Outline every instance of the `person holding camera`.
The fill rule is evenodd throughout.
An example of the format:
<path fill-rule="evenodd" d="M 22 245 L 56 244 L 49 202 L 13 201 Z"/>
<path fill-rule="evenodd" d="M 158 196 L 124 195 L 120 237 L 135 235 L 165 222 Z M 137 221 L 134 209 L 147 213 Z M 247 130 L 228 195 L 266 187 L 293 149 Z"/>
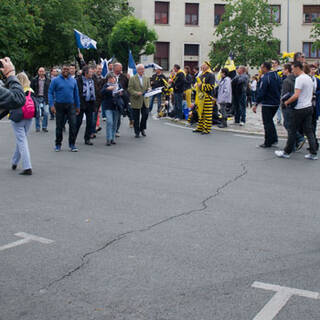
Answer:
<path fill-rule="evenodd" d="M 15 76 L 15 68 L 11 61 L 9 57 L 4 57 L 6 58 L 0 59 L 0 70 L 6 79 L 4 87 L 0 86 L 0 119 L 8 114 L 8 110 L 12 109 L 16 109 L 22 107 L 25 103 L 25 95 L 22 87 L 18 80 Z"/>

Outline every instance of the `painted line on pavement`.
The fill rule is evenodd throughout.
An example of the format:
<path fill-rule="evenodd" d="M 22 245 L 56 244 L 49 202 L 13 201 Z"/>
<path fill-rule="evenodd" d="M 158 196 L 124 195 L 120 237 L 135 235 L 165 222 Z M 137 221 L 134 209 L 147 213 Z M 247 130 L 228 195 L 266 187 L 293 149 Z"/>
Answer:
<path fill-rule="evenodd" d="M 23 239 L 7 244 L 3 246 L 0 246 L 0 251 L 2 251 L 19 246 L 33 241 L 38 242 L 44 244 L 50 244 L 54 242 L 53 240 L 48 239 L 23 232 L 19 232 L 14 235 L 21 238 L 23 238 Z"/>
<path fill-rule="evenodd" d="M 182 125 L 172 124 L 167 122 L 163 123 L 168 126 L 176 127 L 179 128 L 188 130 L 192 130 L 194 129 L 190 127 L 180 126 Z"/>
<path fill-rule="evenodd" d="M 264 139 L 264 137 L 262 136 L 246 135 L 247 134 L 234 134 L 234 136 L 239 137 L 253 139 Z M 280 138 L 277 140 L 281 141 L 285 141 L 288 139 Z"/>
<path fill-rule="evenodd" d="M 259 282 L 255 282 L 251 285 L 254 288 L 260 289 L 277 292 L 271 299 L 263 308 L 254 318 L 253 320 L 273 320 L 285 306 L 291 298 L 291 297 L 296 296 L 313 299 L 320 299 L 320 293 L 292 288 L 276 285 Z"/>

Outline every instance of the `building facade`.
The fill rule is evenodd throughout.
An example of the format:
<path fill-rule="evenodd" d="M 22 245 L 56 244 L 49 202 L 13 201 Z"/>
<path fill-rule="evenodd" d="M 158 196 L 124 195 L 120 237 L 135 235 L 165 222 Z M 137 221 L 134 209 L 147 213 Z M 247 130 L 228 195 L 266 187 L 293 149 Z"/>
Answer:
<path fill-rule="evenodd" d="M 213 35 L 216 27 L 219 23 L 224 12 L 225 5 L 223 0 L 168 0 L 164 1 L 144 0 L 130 0 L 129 3 L 135 10 L 136 17 L 146 20 L 149 26 L 155 29 L 158 34 L 158 40 L 156 44 L 156 52 L 154 57 L 142 57 L 142 64 L 153 61 L 161 65 L 165 70 L 169 70 L 176 63 L 183 65 L 195 66 L 200 64 L 204 60 L 208 59 L 208 55 L 210 50 L 210 43 L 215 39 Z M 312 22 L 320 16 L 320 0 L 270 0 L 271 11 L 273 12 L 279 24 L 274 30 L 274 36 L 280 39 L 280 51 L 294 52 L 303 51 L 308 61 L 320 60 L 320 50 L 316 52 L 311 50 L 312 44 L 310 37 L 312 26 Z"/>

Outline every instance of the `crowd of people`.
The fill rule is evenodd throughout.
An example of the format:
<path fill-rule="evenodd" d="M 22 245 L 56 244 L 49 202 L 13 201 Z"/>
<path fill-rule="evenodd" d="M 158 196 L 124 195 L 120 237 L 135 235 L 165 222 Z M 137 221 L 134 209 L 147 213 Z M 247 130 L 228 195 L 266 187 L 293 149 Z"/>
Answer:
<path fill-rule="evenodd" d="M 122 117 L 127 116 L 135 138 L 145 137 L 148 118 L 156 101 L 158 118 L 166 116 L 178 120 L 185 120 L 190 124 L 196 124 L 194 132 L 205 135 L 210 133 L 213 123 L 224 129 L 227 125 L 228 117 L 233 116 L 234 125 L 245 126 L 247 108 L 252 107 L 253 112 L 257 112 L 257 106 L 261 105 L 265 136 L 260 148 L 271 148 L 279 142 L 274 120 L 276 114 L 278 123 L 283 123 L 288 132 L 288 139 L 285 149 L 275 151 L 276 156 L 288 159 L 293 151 L 301 149 L 307 138 L 309 143 L 309 153 L 305 158 L 316 160 L 319 146 L 316 135 L 317 121 L 320 111 L 320 89 L 319 64 L 309 65 L 305 62 L 303 54 L 297 52 L 293 62 L 281 66 L 278 60 L 263 63 L 258 73 L 251 78 L 246 67 L 213 69 L 208 61 L 203 62 L 200 69 L 187 66 L 182 69 L 177 63 L 166 78 L 161 67 L 157 65 L 151 78 L 145 76 L 145 68 L 142 64 L 136 65 L 136 75 L 123 74 L 121 62 L 109 62 L 106 76 L 102 77 L 103 65 L 87 64 L 79 53 L 79 68 L 74 64 L 62 66 L 61 73 L 54 67 L 48 73 L 43 66 L 38 69 L 36 77 L 30 80 L 24 71 L 16 76 L 24 90 L 26 102 L 31 96 L 35 109 L 35 131 L 48 133 L 48 120 L 56 120 L 55 152 L 61 151 L 63 136 L 67 123 L 69 136 L 68 144 L 71 152 L 78 152 L 76 144 L 81 126 L 85 117 L 84 143 L 89 146 L 93 145 L 93 140 L 102 128 L 101 122 L 106 120 L 106 146 L 115 145 L 119 133 Z M 22 159 L 23 174 L 28 175 L 32 174 L 32 169 L 27 137 L 33 119 L 19 119 L 16 111 L 11 111 L 9 115 L 15 132 L 17 145 L 12 161 L 12 170 L 16 169 L 20 159 Z M 10 60 L 3 59 L 3 73 L 9 82 L 11 75 L 6 68 L 14 72 L 14 68 Z"/>

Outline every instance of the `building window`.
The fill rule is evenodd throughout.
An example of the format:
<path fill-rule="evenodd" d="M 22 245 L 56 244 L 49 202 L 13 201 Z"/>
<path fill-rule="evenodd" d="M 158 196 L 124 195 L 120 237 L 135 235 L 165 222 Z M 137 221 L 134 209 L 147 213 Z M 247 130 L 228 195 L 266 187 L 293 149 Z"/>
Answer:
<path fill-rule="evenodd" d="M 312 42 L 304 42 L 303 45 L 303 52 L 306 58 L 317 59 L 319 59 L 320 57 L 320 49 L 314 49 L 312 48 L 313 44 Z"/>
<path fill-rule="evenodd" d="M 186 3 L 185 8 L 185 24 L 188 25 L 198 25 L 199 23 L 199 4 L 195 3 Z"/>
<path fill-rule="evenodd" d="M 154 60 L 156 64 L 160 65 L 164 70 L 168 71 L 169 69 L 169 53 L 170 43 L 168 42 L 157 42 L 156 45 L 156 52 L 154 56 Z"/>
<path fill-rule="evenodd" d="M 222 17 L 225 12 L 225 5 L 223 4 L 215 4 L 215 6 L 214 11 L 215 9 L 214 16 L 214 24 L 215 26 L 219 25 L 222 20 Z"/>
<path fill-rule="evenodd" d="M 279 23 L 281 23 L 281 5 L 271 5 L 270 8 L 270 12 L 271 18 L 274 22 Z"/>
<path fill-rule="evenodd" d="M 199 56 L 199 45 L 197 44 L 185 44 L 184 47 L 184 55 L 187 56 Z"/>
<path fill-rule="evenodd" d="M 303 8 L 304 19 L 304 23 L 311 23 L 315 22 L 319 17 L 320 19 L 320 5 L 304 5 Z"/>
<path fill-rule="evenodd" d="M 155 24 L 168 24 L 169 22 L 169 2 L 155 1 Z"/>

